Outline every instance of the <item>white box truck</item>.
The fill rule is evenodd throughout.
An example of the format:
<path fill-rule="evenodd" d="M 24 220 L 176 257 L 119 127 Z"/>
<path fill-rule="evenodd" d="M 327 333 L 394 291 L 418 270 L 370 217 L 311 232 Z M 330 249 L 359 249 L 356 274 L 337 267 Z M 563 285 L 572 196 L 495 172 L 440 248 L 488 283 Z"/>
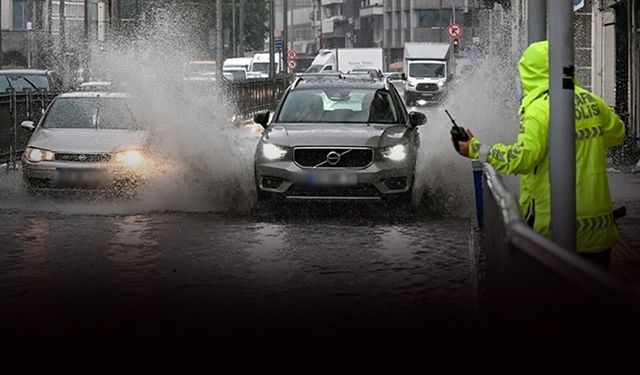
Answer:
<path fill-rule="evenodd" d="M 455 62 L 452 49 L 449 43 L 412 42 L 410 43 L 405 43 L 404 56 L 404 67 L 406 76 L 405 91 L 405 101 L 407 105 L 412 105 L 416 100 L 423 99 L 430 101 L 437 101 L 442 99 L 446 94 L 449 86 L 455 74 Z"/>
<path fill-rule="evenodd" d="M 365 69 L 370 68 L 379 70 L 381 73 L 383 70 L 383 52 L 382 48 L 340 48 L 336 49 L 326 49 L 320 50 L 318 54 L 306 72 L 309 73 L 316 73 L 340 71 L 346 74 L 355 69 Z"/>

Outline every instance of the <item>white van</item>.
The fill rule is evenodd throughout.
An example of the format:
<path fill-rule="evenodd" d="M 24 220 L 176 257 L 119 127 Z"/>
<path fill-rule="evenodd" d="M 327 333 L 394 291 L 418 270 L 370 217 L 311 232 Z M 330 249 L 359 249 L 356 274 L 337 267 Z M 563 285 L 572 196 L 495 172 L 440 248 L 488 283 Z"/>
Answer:
<path fill-rule="evenodd" d="M 251 68 L 252 58 L 248 57 L 242 57 L 238 58 L 230 58 L 225 60 L 223 64 L 223 70 L 225 69 L 236 68 L 241 68 L 248 72 Z"/>
<path fill-rule="evenodd" d="M 253 57 L 250 70 L 248 73 L 248 78 L 269 78 L 270 64 L 269 53 L 256 53 Z M 280 53 L 275 53 L 274 55 L 276 66 L 275 68 L 276 74 L 281 72 L 280 67 Z"/>

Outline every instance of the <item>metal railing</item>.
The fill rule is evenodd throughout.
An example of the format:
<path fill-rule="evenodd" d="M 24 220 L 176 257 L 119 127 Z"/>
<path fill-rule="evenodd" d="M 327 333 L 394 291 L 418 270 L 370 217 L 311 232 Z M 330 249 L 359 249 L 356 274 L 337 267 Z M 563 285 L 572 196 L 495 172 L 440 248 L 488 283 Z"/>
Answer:
<path fill-rule="evenodd" d="M 282 77 L 274 80 L 270 79 L 252 79 L 241 81 L 231 81 L 225 84 L 224 88 L 227 99 L 234 108 L 233 113 L 236 118 L 249 119 L 259 112 L 270 110 L 273 111 L 276 107 L 279 101 L 290 82 L 287 77 Z"/>
<path fill-rule="evenodd" d="M 54 97 L 58 95 L 58 92 L 28 90 L 23 92 L 15 92 L 13 89 L 0 94 L 0 164 L 8 163 L 10 167 L 14 167 L 32 132 L 19 126 L 23 120 L 28 120 L 38 122 L 46 108 Z"/>
<path fill-rule="evenodd" d="M 491 324 L 507 332 L 532 333 L 538 335 L 559 332 L 585 333 L 585 328 L 595 334 L 612 334 L 616 328 L 637 332 L 640 319 L 640 293 L 638 289 L 625 285 L 609 273 L 593 264 L 576 253 L 565 250 L 532 230 L 523 220 L 515 197 L 507 189 L 492 165 L 483 164 L 483 192 L 484 250 L 486 255 L 487 283 L 487 301 Z"/>
<path fill-rule="evenodd" d="M 28 120 L 38 122 L 47 106 L 60 93 L 48 91 L 29 91 L 21 92 L 9 91 L 0 94 L 0 164 L 8 164 L 10 168 L 14 168 L 31 134 L 29 130 L 20 127 L 21 121 Z M 290 82 L 286 76 L 275 80 L 267 79 L 254 79 L 242 81 L 230 81 L 222 85 L 222 97 L 232 108 L 232 114 L 235 120 L 244 120 L 252 118 L 258 112 L 270 110 L 274 110 Z M 209 87 L 198 87 L 204 90 L 196 92 L 207 95 L 214 91 L 220 92 L 218 87 L 213 86 Z"/>

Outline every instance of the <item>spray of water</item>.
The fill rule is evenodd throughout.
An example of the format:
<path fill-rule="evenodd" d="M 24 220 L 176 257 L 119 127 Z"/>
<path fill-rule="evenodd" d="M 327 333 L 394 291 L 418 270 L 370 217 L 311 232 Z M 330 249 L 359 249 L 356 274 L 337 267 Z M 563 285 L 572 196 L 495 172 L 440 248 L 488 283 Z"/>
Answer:
<path fill-rule="evenodd" d="M 190 23 L 183 13 L 171 10 L 156 15 L 156 21 L 136 33 L 135 39 L 118 40 L 99 49 L 94 48 L 90 61 L 92 78 L 110 80 L 136 97 L 132 110 L 148 127 L 153 139 L 152 153 L 160 167 L 134 200 L 123 202 L 83 202 L 78 204 L 66 202 L 37 202 L 38 209 L 61 209 L 65 211 L 104 214 L 158 211 L 243 211 L 254 207 L 253 155 L 259 136 L 229 122 L 232 105 L 226 102 L 223 89 L 203 90 L 183 80 L 184 62 L 199 58 L 198 48 L 190 43 Z M 470 161 L 456 154 L 451 145 L 449 131 L 451 125 L 443 110 L 447 107 L 460 125 L 472 130 L 485 143 L 514 141 L 517 130 L 516 110 L 519 97 L 515 62 L 504 58 L 491 57 L 483 61 L 474 61 L 474 70 L 458 77 L 445 102 L 438 106 L 426 109 L 430 124 L 420 128 L 421 151 L 418 157 L 414 198 L 431 212 L 467 217 L 473 206 L 473 181 Z M 0 188 L 5 195 L 26 197 L 26 193 L 5 186 Z M 2 179 L 12 187 L 15 179 Z"/>
<path fill-rule="evenodd" d="M 185 62 L 200 59 L 197 48 L 190 43 L 189 23 L 179 12 L 169 11 L 158 15 L 155 22 L 137 33 L 135 39 L 121 40 L 93 50 L 90 61 L 91 79 L 108 79 L 117 87 L 133 95 L 132 111 L 149 130 L 151 142 L 150 154 L 157 167 L 150 180 L 141 187 L 135 199 L 128 202 L 95 203 L 101 210 L 108 206 L 107 212 L 120 211 L 131 212 L 168 210 L 191 211 L 213 211 L 246 210 L 252 207 L 254 198 L 253 155 L 258 139 L 255 134 L 233 125 L 229 120 L 232 107 L 224 101 L 224 93 L 211 82 L 190 82 L 183 79 Z"/>
<path fill-rule="evenodd" d="M 458 76 L 445 101 L 441 105 L 427 109 L 429 124 L 420 128 L 421 152 L 417 161 L 415 193 L 414 199 L 422 200 L 422 204 L 439 213 L 460 216 L 467 216 L 474 206 L 474 186 L 470 159 L 459 156 L 454 150 L 449 133 L 452 124 L 443 109 L 448 109 L 458 124 L 472 131 L 484 144 L 492 144 L 497 142 L 510 143 L 515 140 L 518 128 L 516 112 L 520 97 L 514 63 L 493 58 L 475 62 L 472 70 Z"/>

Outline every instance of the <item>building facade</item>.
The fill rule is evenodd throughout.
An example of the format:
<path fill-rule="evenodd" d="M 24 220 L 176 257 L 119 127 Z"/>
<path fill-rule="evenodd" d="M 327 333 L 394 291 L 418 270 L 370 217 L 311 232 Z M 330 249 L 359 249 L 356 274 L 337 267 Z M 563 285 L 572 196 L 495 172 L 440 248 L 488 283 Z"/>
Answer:
<path fill-rule="evenodd" d="M 452 42 L 447 31 L 449 25 L 454 22 L 462 26 L 463 33 L 459 39 L 459 48 L 463 50 L 474 43 L 478 43 L 478 18 L 479 2 L 472 0 L 385 0 L 383 7 L 383 47 L 390 63 L 403 60 L 404 44 L 408 42 Z"/>
<path fill-rule="evenodd" d="M 609 104 L 614 106 L 627 125 L 627 139 L 622 157 L 631 161 L 636 161 L 640 156 L 638 151 L 640 144 L 640 16 L 640 3 L 636 0 L 598 0 L 593 3 L 594 43 L 594 90 L 605 98 Z"/>

